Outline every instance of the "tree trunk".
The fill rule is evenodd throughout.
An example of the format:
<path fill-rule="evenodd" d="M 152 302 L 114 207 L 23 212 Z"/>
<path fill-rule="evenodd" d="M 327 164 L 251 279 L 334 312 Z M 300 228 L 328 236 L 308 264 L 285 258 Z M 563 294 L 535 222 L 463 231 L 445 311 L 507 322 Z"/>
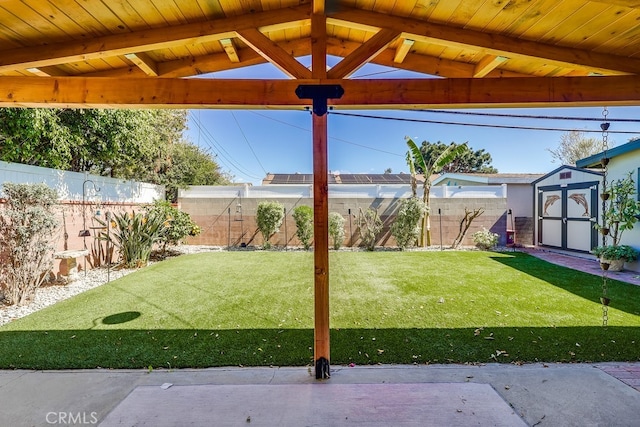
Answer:
<path fill-rule="evenodd" d="M 453 249 L 457 249 L 460 245 L 464 239 L 470 227 L 473 220 L 481 215 L 485 211 L 481 208 L 477 209 L 472 212 L 465 208 L 465 214 L 464 218 L 460 222 L 459 234 L 454 241 L 451 247 Z"/>

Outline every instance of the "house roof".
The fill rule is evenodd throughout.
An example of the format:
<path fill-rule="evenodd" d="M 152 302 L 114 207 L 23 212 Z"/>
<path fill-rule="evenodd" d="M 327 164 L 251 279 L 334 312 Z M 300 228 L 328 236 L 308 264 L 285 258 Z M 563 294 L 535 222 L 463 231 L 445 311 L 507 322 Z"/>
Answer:
<path fill-rule="evenodd" d="M 440 185 L 446 183 L 448 186 L 450 182 L 461 181 L 466 181 L 475 182 L 479 184 L 493 185 L 500 184 L 529 184 L 543 175 L 544 174 L 518 173 L 498 173 L 492 174 L 470 173 L 444 173 L 432 181 L 432 185 Z"/>
<path fill-rule="evenodd" d="M 601 172 L 576 167 L 568 165 L 563 165 L 546 174 L 545 174 L 531 183 L 533 185 L 535 185 L 541 181 L 559 172 L 564 170 L 584 172 L 585 173 L 599 176 L 603 176 Z"/>
<path fill-rule="evenodd" d="M 387 174 L 353 174 L 331 173 L 328 176 L 328 184 L 404 184 L 409 185 L 411 182 L 411 175 L 403 173 L 395 174 L 391 173 Z M 262 185 L 302 184 L 313 184 L 313 174 L 270 174 L 262 181 Z M 417 175 L 417 179 L 418 183 L 422 183 L 424 179 L 422 175 Z"/>
<path fill-rule="evenodd" d="M 584 168 L 599 167 L 601 166 L 601 159 L 605 157 L 611 159 L 617 156 L 640 150 L 640 139 L 636 139 L 627 143 L 610 149 L 605 152 L 604 151 L 588 157 L 577 161 L 575 166 Z"/>
<path fill-rule="evenodd" d="M 458 0 L 454 1 L 308 0 L 196 0 L 162 1 L 136 0 L 118 1 L 96 0 L 68 1 L 2 0 L 0 10 L 0 106 L 141 106 L 158 105 L 185 108 L 301 108 L 311 104 L 294 93 L 298 84 L 341 84 L 345 90 L 343 98 L 330 100 L 330 106 L 349 108 L 391 106 L 398 108 L 449 106 L 469 107 L 486 105 L 515 107 L 558 104 L 585 105 L 637 105 L 639 101 L 640 46 L 637 42 L 637 24 L 640 19 L 640 2 L 629 0 L 500 1 Z M 239 81 L 186 78 L 268 62 L 283 71 L 283 79 Z M 349 79 L 366 62 L 415 72 L 430 79 Z M 326 56 L 340 60 L 326 71 Z M 311 54 L 316 68 L 309 66 Z"/>

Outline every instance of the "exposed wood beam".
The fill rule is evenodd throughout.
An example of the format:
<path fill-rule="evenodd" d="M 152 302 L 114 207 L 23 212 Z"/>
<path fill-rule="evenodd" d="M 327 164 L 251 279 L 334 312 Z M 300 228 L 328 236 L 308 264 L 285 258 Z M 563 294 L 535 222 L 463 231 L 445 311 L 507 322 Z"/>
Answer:
<path fill-rule="evenodd" d="M 31 68 L 27 69 L 27 71 L 37 76 L 44 77 L 50 77 L 67 76 L 68 74 L 64 72 L 60 69 L 51 65 L 50 67 Z"/>
<path fill-rule="evenodd" d="M 138 53 L 129 53 L 124 56 L 149 76 L 158 77 L 158 68 L 157 63 L 144 52 Z"/>
<path fill-rule="evenodd" d="M 237 51 L 236 47 L 233 42 L 233 39 L 228 38 L 230 39 L 221 39 L 220 42 L 221 45 L 225 51 L 228 58 L 232 63 L 239 63 L 240 61 Z"/>
<path fill-rule="evenodd" d="M 365 28 L 384 28 L 402 32 L 404 37 L 429 43 L 435 43 L 483 51 L 497 56 L 529 58 L 533 57 L 543 59 L 548 63 L 564 67 L 578 65 L 608 74 L 612 72 L 619 73 L 640 73 L 640 59 L 612 55 L 546 44 L 495 34 L 460 28 L 408 18 L 399 17 L 363 10 L 348 9 L 337 12 L 328 18 L 328 22 L 347 27 L 356 26 L 360 29 Z"/>
<path fill-rule="evenodd" d="M 347 78 L 381 52 L 386 49 L 389 44 L 399 36 L 400 32 L 394 30 L 382 29 L 360 46 L 356 50 L 336 64 L 328 73 L 328 77 L 334 79 Z"/>
<path fill-rule="evenodd" d="M 502 79 L 429 79 L 340 80 L 320 79 L 298 80 L 233 80 L 211 79 L 137 78 L 33 77 L 0 77 L 0 106 L 112 107 L 227 108 L 247 109 L 252 108 L 289 108 L 309 105 L 309 101 L 299 100 L 295 94 L 295 88 L 300 84 L 340 84 L 346 92 L 342 99 L 330 100 L 328 104 L 343 108 L 428 108 L 447 107 L 466 108 L 551 106 L 640 105 L 640 76 L 611 76 L 607 77 L 528 77 L 525 83 L 516 78 Z"/>
<path fill-rule="evenodd" d="M 414 40 L 404 38 L 401 42 L 397 48 L 393 61 L 395 63 L 402 63 L 406 57 L 414 43 Z"/>
<path fill-rule="evenodd" d="M 299 25 L 301 20 L 308 20 L 310 16 L 310 8 L 306 5 L 296 7 L 280 9 L 190 24 L 113 35 L 84 40 L 0 51 L 0 72 L 53 65 L 110 56 L 117 56 L 196 43 L 200 43 L 234 37 L 236 30 L 259 28 L 272 31 L 272 26 L 282 27 L 283 23 L 293 26 Z"/>
<path fill-rule="evenodd" d="M 241 61 L 237 63 L 230 63 L 226 53 L 218 53 L 209 55 L 179 59 L 158 64 L 159 76 L 164 77 L 186 77 L 238 68 L 268 62 L 250 48 L 236 50 Z M 409 53 L 402 64 L 394 62 L 395 53 L 394 49 L 387 49 L 371 59 L 371 63 L 408 70 L 429 75 L 454 78 L 472 78 L 475 69 L 474 64 Z M 326 52 L 331 55 L 345 58 L 359 47 L 360 43 L 326 37 Z M 281 47 L 295 57 L 309 55 L 313 49 L 312 40 L 320 40 L 312 35 L 311 39 L 299 39 L 281 43 Z M 138 74 L 143 74 L 136 68 L 127 67 L 118 69 L 84 74 L 81 77 L 134 77 Z M 506 70 L 493 70 L 486 77 L 532 77 Z M 326 71 L 326 59 L 321 55 L 315 56 L 322 61 L 323 67 Z M 325 51 L 322 47 L 318 46 L 319 51 Z M 326 78 L 325 74 L 317 78 Z M 587 75 L 586 71 L 581 75 Z"/>
<path fill-rule="evenodd" d="M 327 39 L 326 24 L 326 16 L 319 14 L 312 14 L 311 43 L 310 45 L 312 58 L 312 74 L 314 78 L 326 78 L 327 74 L 327 65 L 326 58 L 328 37 Z M 314 1 L 314 8 L 316 4 Z"/>
<path fill-rule="evenodd" d="M 472 64 L 410 53 L 401 64 L 393 62 L 394 55 L 393 51 L 388 50 L 383 52 L 370 62 L 377 64 L 421 73 L 429 75 L 450 78 L 472 78 L 475 68 Z M 513 72 L 506 70 L 495 70 L 488 73 L 486 77 L 507 77 L 516 78 L 531 77 L 533 76 Z"/>
<path fill-rule="evenodd" d="M 255 28 L 241 30 L 237 31 L 238 37 L 241 39 L 261 56 L 278 68 L 287 75 L 292 78 L 302 79 L 311 77 L 311 72 L 286 51 L 275 42 L 271 40 Z"/>
<path fill-rule="evenodd" d="M 489 55 L 485 55 L 476 65 L 474 71 L 473 77 L 479 78 L 484 77 L 508 59 L 508 58 L 501 56 Z"/>

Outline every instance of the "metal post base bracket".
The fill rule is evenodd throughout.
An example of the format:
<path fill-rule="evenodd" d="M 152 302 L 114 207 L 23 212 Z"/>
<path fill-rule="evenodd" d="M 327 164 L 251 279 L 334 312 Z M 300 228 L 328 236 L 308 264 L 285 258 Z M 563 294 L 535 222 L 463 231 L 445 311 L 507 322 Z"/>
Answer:
<path fill-rule="evenodd" d="M 316 379 L 329 379 L 330 377 L 330 366 L 329 362 L 326 358 L 322 357 L 320 357 L 320 358 L 316 360 Z"/>
<path fill-rule="evenodd" d="M 300 85 L 296 88 L 295 92 L 299 99 L 313 99 L 313 112 L 318 116 L 323 116 L 327 111 L 327 100 L 341 98 L 344 93 L 343 87 L 339 85 Z"/>

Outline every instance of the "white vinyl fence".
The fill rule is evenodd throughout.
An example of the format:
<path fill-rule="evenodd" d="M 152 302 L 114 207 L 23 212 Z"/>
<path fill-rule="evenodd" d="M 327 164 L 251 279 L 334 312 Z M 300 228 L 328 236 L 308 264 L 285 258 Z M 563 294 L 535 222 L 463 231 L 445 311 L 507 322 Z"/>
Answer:
<path fill-rule="evenodd" d="M 278 199 L 289 198 L 313 198 L 313 189 L 311 185 L 285 185 L 252 186 L 248 185 L 236 186 L 193 186 L 185 190 L 179 190 L 179 198 L 232 198 L 236 197 L 245 198 L 274 198 Z M 411 196 L 411 188 L 407 185 L 365 185 L 329 184 L 329 198 L 407 198 Z M 500 185 L 478 186 L 433 186 L 430 193 L 432 198 L 507 198 L 507 184 Z M 422 194 L 422 189 L 418 188 L 418 193 Z"/>
<path fill-rule="evenodd" d="M 58 192 L 59 199 L 63 201 L 73 201 L 149 203 L 156 199 L 164 198 L 165 188 L 162 186 L 128 180 L 124 180 L 82 173 L 65 171 L 0 161 L 0 183 L 10 182 L 15 183 L 44 183 Z M 0 186 L 0 197 L 3 197 L 2 189 Z"/>

